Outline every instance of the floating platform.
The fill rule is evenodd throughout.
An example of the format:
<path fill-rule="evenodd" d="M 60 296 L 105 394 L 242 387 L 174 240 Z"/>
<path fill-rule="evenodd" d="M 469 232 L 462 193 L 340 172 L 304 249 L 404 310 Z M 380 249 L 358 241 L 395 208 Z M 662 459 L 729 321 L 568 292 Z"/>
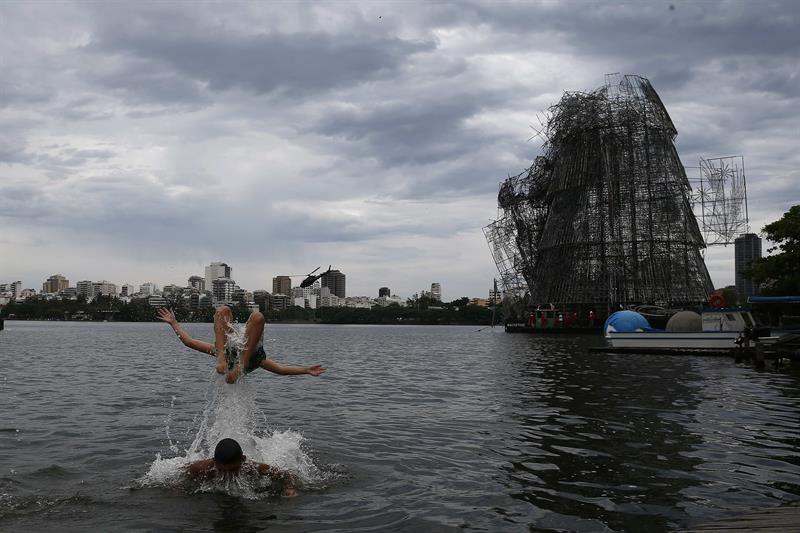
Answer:
<path fill-rule="evenodd" d="M 706 355 L 729 356 L 742 356 L 742 350 L 737 348 L 731 349 L 709 349 L 687 348 L 658 348 L 654 347 L 648 348 L 616 347 L 605 346 L 607 347 L 599 347 L 589 348 L 589 352 L 601 353 L 638 354 L 675 355 Z"/>
<path fill-rule="evenodd" d="M 547 328 L 535 327 L 530 327 L 523 324 L 507 324 L 505 327 L 505 333 L 517 333 L 541 335 L 566 335 L 589 334 L 602 335 L 602 326 L 590 327 L 575 327 L 571 326 Z"/>

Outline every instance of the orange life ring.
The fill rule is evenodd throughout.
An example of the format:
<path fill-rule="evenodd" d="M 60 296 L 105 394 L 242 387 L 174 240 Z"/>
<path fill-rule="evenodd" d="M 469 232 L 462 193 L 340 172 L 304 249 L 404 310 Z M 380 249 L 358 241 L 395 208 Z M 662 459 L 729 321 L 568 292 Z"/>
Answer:
<path fill-rule="evenodd" d="M 725 307 L 725 300 L 722 294 L 718 293 L 713 293 L 709 299 L 709 306 L 716 308 L 721 308 Z"/>

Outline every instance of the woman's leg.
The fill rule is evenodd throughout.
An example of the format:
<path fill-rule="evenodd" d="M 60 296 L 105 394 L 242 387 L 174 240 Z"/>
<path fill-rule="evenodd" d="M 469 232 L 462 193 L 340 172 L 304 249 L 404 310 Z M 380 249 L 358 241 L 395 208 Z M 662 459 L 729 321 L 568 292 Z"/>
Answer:
<path fill-rule="evenodd" d="M 250 359 L 254 354 L 262 337 L 265 323 L 264 317 L 259 311 L 254 311 L 250 316 L 245 326 L 245 347 L 239 356 L 239 364 L 226 374 L 226 382 L 233 383 L 237 381 L 242 372 L 246 372 L 250 363 Z"/>
<path fill-rule="evenodd" d="M 226 334 L 232 330 L 231 324 L 233 320 L 232 312 L 228 306 L 223 305 L 217 308 L 214 315 L 214 323 L 215 341 L 214 345 L 216 356 L 216 371 L 221 374 L 225 373 L 227 364 L 225 350 L 225 340 Z"/>
<path fill-rule="evenodd" d="M 258 311 L 253 311 L 247 321 L 245 327 L 245 339 L 246 343 L 245 348 L 241 355 L 241 357 L 243 364 L 249 363 L 249 359 L 255 352 L 258 346 L 259 342 L 262 338 L 265 325 L 265 319 L 262 313 Z"/>

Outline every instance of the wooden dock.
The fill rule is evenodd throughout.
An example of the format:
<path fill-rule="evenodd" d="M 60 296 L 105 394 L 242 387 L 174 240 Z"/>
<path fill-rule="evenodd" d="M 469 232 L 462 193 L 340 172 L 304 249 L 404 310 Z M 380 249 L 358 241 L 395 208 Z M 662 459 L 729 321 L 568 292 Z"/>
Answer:
<path fill-rule="evenodd" d="M 800 501 L 789 505 L 761 510 L 742 516 L 701 525 L 684 531 L 688 533 L 737 532 L 772 533 L 795 533 L 800 532 Z"/>

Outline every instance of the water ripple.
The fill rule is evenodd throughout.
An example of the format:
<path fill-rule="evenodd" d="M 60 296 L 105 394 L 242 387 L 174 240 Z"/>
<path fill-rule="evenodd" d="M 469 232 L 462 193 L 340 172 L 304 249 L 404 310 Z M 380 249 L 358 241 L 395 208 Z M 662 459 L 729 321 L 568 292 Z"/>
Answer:
<path fill-rule="evenodd" d="M 211 359 L 188 352 L 161 324 L 8 323 L 2 335 L 0 385 L 7 409 L 0 426 L 0 529 L 12 531 L 41 530 L 56 516 L 66 530 L 140 530 L 238 529 L 243 531 L 346 530 L 448 531 L 455 530 L 665 531 L 800 499 L 800 380 L 797 375 L 755 371 L 722 358 L 591 355 L 585 349 L 598 338 L 540 338 L 455 327 L 310 326 L 268 325 L 264 346 L 280 363 L 321 363 L 330 370 L 320 378 L 275 376 L 259 370 L 247 377 L 258 409 L 248 423 L 256 436 L 289 435 L 303 442 L 303 452 L 320 473 L 318 483 L 309 482 L 300 497 L 247 500 L 217 491 L 195 493 L 180 486 L 137 484 L 159 461 L 184 461 L 194 450 L 204 411 L 217 393 Z M 188 324 L 190 334 L 210 340 L 209 324 Z M 37 360 L 36 373 L 27 366 L 29 360 Z M 164 462 L 165 473 L 177 471 Z"/>

